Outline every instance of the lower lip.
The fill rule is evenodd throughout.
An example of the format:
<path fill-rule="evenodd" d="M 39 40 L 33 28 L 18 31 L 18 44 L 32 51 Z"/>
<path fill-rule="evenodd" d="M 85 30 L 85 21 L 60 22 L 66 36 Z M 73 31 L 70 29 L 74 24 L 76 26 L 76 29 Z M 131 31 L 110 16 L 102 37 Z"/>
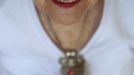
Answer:
<path fill-rule="evenodd" d="M 52 0 L 58 7 L 65 8 L 70 8 L 74 6 L 80 2 L 80 0 L 77 0 L 71 3 L 63 3 L 56 0 Z"/>

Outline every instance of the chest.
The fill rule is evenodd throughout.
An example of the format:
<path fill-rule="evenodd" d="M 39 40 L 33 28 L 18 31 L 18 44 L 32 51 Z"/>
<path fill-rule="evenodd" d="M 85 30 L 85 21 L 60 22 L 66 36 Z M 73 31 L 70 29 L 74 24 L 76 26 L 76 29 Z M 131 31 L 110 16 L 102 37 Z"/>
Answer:
<path fill-rule="evenodd" d="M 1 61 L 4 67 L 10 72 L 15 75 L 32 75 L 43 74 L 56 75 L 60 74 L 60 69 L 59 58 L 63 56 L 62 55 L 59 51 L 58 49 L 57 49 L 49 43 L 47 43 L 45 42 L 43 46 L 37 45 L 37 43 L 36 41 L 34 44 L 36 43 L 36 45 L 20 45 L 19 43 L 17 48 L 15 44 L 14 45 L 6 46 L 2 48 L 1 49 Z M 91 47 L 89 47 L 89 46 L 80 53 L 84 56 L 85 60 L 86 58 L 87 75 L 110 75 L 108 74 L 115 75 L 121 75 L 121 73 L 127 63 L 131 57 L 131 50 L 128 45 L 121 43 L 123 42 L 118 42 L 117 44 L 117 39 L 115 43 L 115 41 L 110 43 L 98 42 L 99 43 Z M 52 51 L 49 50 L 54 50 Z M 5 56 L 2 56 L 3 55 Z"/>

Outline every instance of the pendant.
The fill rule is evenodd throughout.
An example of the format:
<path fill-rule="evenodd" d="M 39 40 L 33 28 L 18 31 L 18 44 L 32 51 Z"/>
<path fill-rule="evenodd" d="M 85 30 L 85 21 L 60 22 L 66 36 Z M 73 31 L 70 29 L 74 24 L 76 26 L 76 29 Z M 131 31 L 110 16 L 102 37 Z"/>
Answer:
<path fill-rule="evenodd" d="M 64 57 L 60 59 L 61 69 L 61 75 L 84 75 L 85 67 L 85 62 L 84 58 L 80 55 L 78 53 L 76 50 L 72 50 L 65 52 L 65 57 Z"/>

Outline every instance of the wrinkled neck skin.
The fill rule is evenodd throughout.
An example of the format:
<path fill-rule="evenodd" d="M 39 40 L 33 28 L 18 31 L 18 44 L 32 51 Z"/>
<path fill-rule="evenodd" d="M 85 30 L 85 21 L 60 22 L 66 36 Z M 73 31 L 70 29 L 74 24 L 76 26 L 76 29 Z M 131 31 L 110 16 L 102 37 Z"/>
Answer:
<path fill-rule="evenodd" d="M 54 33 L 53 35 L 51 28 L 50 30 L 49 22 L 46 21 L 49 20 L 40 14 L 42 13 L 39 13 L 40 20 L 42 21 L 42 24 L 44 28 L 44 30 L 46 30 L 52 40 L 54 40 L 55 44 L 60 48 L 71 49 L 75 49 L 80 50 L 91 37 L 92 35 L 95 31 L 99 24 L 101 18 L 103 6 L 103 0 L 89 0 L 90 1 L 87 5 L 86 3 L 87 0 L 81 0 L 81 3 L 80 3 L 73 7 L 68 9 L 63 9 L 58 7 L 51 2 L 51 0 L 46 0 L 47 5 L 43 8 L 44 9 L 46 13 L 49 17 L 51 21 L 52 25 L 51 25 L 53 29 L 57 34 L 58 38 L 62 44 L 62 45 L 63 46 L 59 45 L 59 40 L 58 42 L 56 37 L 55 39 Z M 42 10 L 42 8 L 43 3 L 42 0 L 36 0 L 39 2 L 36 2 L 38 10 L 38 11 Z M 78 46 L 77 40 L 78 41 L 80 42 Z M 81 39 L 80 41 L 76 39 Z M 81 36 L 83 37 L 80 37 Z"/>
<path fill-rule="evenodd" d="M 45 10 L 50 19 L 52 23 L 52 24 L 57 25 L 79 25 L 84 23 L 86 17 L 89 15 L 94 15 L 93 12 L 95 12 L 96 6 L 98 4 L 100 3 L 98 2 L 102 0 L 81 0 L 81 2 L 80 2 L 71 8 L 66 8 L 68 9 L 61 8 L 55 5 L 52 1 L 53 0 L 45 0 L 44 6 L 42 6 L 44 1 L 44 0 L 35 0 L 39 7 L 40 8 L 44 7 L 44 11 Z M 90 14 L 89 13 L 90 11 Z"/>

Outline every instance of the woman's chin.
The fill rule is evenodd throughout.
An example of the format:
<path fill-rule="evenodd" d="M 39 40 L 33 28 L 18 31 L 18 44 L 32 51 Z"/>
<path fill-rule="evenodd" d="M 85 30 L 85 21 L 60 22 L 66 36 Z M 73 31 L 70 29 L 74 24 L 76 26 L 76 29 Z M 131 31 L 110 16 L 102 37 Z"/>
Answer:
<path fill-rule="evenodd" d="M 79 13 L 80 15 L 81 12 L 85 12 L 86 8 L 86 7 L 83 3 L 85 2 L 81 0 L 74 0 L 74 2 L 71 2 L 67 3 L 61 2 L 57 0 L 51 0 L 52 2 L 52 10 L 54 13 L 61 14 L 67 14 L 65 15 L 74 14 L 78 14 Z M 50 9 L 50 8 L 49 7 L 49 9 Z"/>

